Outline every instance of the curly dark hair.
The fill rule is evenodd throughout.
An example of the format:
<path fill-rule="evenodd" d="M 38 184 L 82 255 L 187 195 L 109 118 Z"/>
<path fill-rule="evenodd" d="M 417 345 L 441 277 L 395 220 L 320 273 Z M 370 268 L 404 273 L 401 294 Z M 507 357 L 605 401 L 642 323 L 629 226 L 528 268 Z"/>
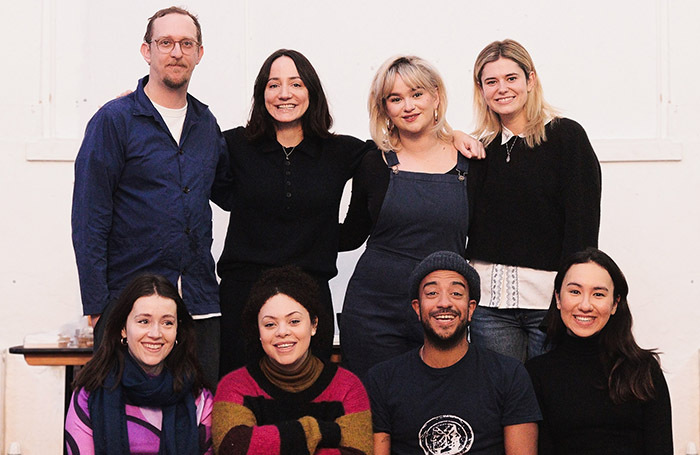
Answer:
<path fill-rule="evenodd" d="M 265 103 L 265 91 L 269 78 L 272 64 L 279 58 L 285 56 L 293 60 L 300 77 L 309 92 L 309 105 L 301 120 L 304 137 L 328 137 L 333 135 L 329 131 L 333 123 L 328 104 L 320 79 L 314 68 L 306 57 L 298 51 L 286 49 L 279 49 L 270 55 L 263 64 L 257 76 L 254 84 L 253 103 L 246 129 L 246 137 L 252 141 L 265 137 L 276 137 L 275 122 L 267 110 Z"/>
<path fill-rule="evenodd" d="M 632 317 L 627 298 L 629 288 L 624 274 L 611 257 L 597 248 L 590 247 L 574 254 L 565 259 L 555 278 L 555 288 L 549 312 L 546 343 L 555 346 L 561 343 L 567 335 L 567 330 L 556 304 L 556 295 L 560 295 L 565 275 L 574 264 L 595 263 L 607 271 L 613 283 L 613 296 L 617 304 L 617 310 L 600 332 L 599 340 L 601 349 L 601 360 L 608 375 L 609 396 L 613 402 L 620 403 L 635 399 L 642 401 L 653 399 L 655 393 L 652 373 L 660 369 L 657 351 L 643 349 L 637 345 L 632 332 Z"/>
<path fill-rule="evenodd" d="M 258 315 L 263 305 L 272 297 L 278 294 L 283 294 L 295 300 L 308 311 L 311 321 L 318 320 L 321 306 L 319 286 L 313 278 L 296 266 L 285 266 L 277 268 L 269 269 L 262 274 L 257 282 L 253 285 L 242 314 L 242 324 L 249 358 L 258 359 L 265 355 L 259 340 L 260 336 L 258 325 Z M 317 337 L 312 337 L 310 347 L 312 351 L 315 349 Z"/>
<path fill-rule="evenodd" d="M 177 342 L 164 361 L 166 367 L 173 375 L 173 387 L 176 393 L 182 390 L 187 378 L 194 378 L 193 394 L 198 394 L 207 386 L 197 358 L 196 337 L 194 322 L 176 288 L 170 281 L 160 275 L 144 274 L 133 279 L 120 295 L 112 310 L 106 317 L 104 333 L 101 342 L 93 357 L 78 373 L 73 383 L 74 390 L 82 387 L 91 392 L 103 386 L 108 375 L 116 366 L 118 383 L 123 372 L 125 355 L 129 355 L 127 346 L 121 344 L 122 332 L 135 301 L 144 296 L 156 295 L 172 300 L 176 303 L 178 324 L 176 338 Z"/>

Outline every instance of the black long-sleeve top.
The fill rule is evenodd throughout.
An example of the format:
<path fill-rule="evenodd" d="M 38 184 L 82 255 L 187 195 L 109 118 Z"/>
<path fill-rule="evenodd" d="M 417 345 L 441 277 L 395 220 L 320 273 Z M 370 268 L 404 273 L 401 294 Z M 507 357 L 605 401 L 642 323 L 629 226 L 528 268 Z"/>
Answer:
<path fill-rule="evenodd" d="M 480 161 L 472 160 L 468 182 L 471 217 L 466 257 L 493 263 L 527 267 L 542 270 L 556 271 L 563 257 L 589 246 L 597 246 L 600 220 L 601 180 L 600 165 L 583 128 L 575 121 L 561 117 L 546 124 L 546 142 L 529 149 L 520 138 L 512 150 L 510 162 L 506 161 L 506 148 L 498 137 L 486 148 L 486 158 Z"/>
<path fill-rule="evenodd" d="M 561 345 L 548 353 L 531 359 L 525 365 L 531 377 L 543 417 L 539 433 L 539 455 L 673 455 L 670 399 L 667 384 L 659 366 L 654 371 L 655 399 L 645 402 L 635 400 L 615 405 L 608 396 L 607 375 L 600 360 L 598 337 L 579 338 L 568 336 Z"/>
<path fill-rule="evenodd" d="M 371 141 L 365 142 L 351 136 L 335 135 L 325 138 L 305 138 L 294 150 L 287 161 L 280 144 L 274 138 L 263 138 L 252 143 L 245 136 L 245 129 L 240 127 L 223 133 L 228 146 L 233 182 L 225 208 L 231 211 L 224 249 L 218 263 L 218 276 L 232 275 L 239 279 L 253 278 L 264 268 L 293 264 L 312 274 L 329 279 L 337 274 L 336 263 L 338 247 L 338 220 L 340 203 L 345 184 L 354 174 L 366 150 L 374 145 Z"/>
<path fill-rule="evenodd" d="M 365 154 L 355 176 L 353 178 L 351 199 L 347 214 L 343 222 L 340 226 L 340 238 L 339 251 L 347 251 L 359 248 L 368 237 L 371 231 L 376 224 L 389 185 L 390 177 L 389 170 L 380 150 L 376 148 Z"/>

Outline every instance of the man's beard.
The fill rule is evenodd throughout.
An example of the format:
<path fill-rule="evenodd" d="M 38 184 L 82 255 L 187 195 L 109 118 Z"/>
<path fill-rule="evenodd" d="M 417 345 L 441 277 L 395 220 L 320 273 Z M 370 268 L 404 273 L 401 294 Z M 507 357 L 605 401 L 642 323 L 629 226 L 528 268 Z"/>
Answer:
<path fill-rule="evenodd" d="M 171 89 L 176 90 L 180 89 L 188 83 L 188 78 L 183 78 L 179 80 L 173 80 L 167 77 L 166 76 L 163 80 L 164 85 Z"/>
<path fill-rule="evenodd" d="M 435 332 L 428 322 L 422 321 L 421 320 L 425 336 L 436 349 L 444 351 L 448 350 L 456 346 L 466 339 L 469 324 L 466 320 L 458 326 L 452 334 L 446 337 L 441 336 Z"/>

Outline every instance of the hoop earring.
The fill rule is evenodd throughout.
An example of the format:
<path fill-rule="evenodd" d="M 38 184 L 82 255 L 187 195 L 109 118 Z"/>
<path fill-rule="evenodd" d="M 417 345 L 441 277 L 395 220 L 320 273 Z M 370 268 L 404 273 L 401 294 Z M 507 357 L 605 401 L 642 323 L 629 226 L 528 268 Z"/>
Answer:
<path fill-rule="evenodd" d="M 394 127 L 393 123 L 388 119 L 386 119 L 386 125 L 387 133 L 391 133 Z"/>
<path fill-rule="evenodd" d="M 120 341 L 122 345 L 126 346 L 128 343 L 128 341 L 126 337 L 122 337 Z"/>
<path fill-rule="evenodd" d="M 439 120 L 438 115 L 437 109 L 435 109 L 434 112 L 434 122 L 437 124 Z"/>

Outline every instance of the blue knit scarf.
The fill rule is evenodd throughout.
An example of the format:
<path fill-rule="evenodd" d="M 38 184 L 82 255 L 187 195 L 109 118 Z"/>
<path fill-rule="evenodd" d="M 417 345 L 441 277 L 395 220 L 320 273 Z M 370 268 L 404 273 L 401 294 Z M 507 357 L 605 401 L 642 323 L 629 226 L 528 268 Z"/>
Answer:
<path fill-rule="evenodd" d="M 158 453 L 164 455 L 193 454 L 198 453 L 198 432 L 194 399 L 192 392 L 192 381 L 188 381 L 180 393 L 173 392 L 173 377 L 166 367 L 160 375 L 152 377 L 145 373 L 129 354 L 125 354 L 124 369 L 120 384 L 112 390 L 116 380 L 116 368 L 108 375 L 102 388 L 93 391 L 89 397 L 88 403 L 92 424 L 95 455 L 122 455 L 130 452 L 125 405 L 127 404 L 143 407 L 162 408 L 162 417 L 161 439 Z"/>

